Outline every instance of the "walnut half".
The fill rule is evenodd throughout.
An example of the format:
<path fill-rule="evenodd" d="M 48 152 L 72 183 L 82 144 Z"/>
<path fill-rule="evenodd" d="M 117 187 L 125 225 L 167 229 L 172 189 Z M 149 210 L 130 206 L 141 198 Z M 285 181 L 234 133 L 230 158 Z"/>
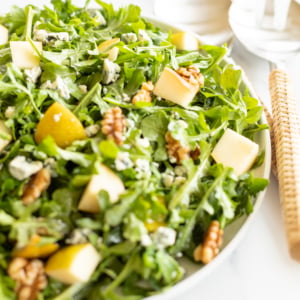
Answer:
<path fill-rule="evenodd" d="M 10 263 L 8 267 L 8 272 L 9 276 L 17 282 L 16 287 L 17 300 L 36 300 L 40 291 L 46 288 L 47 284 L 47 278 L 44 271 L 44 266 L 42 261 L 37 259 L 29 260 L 19 257 L 15 257 Z"/>
<path fill-rule="evenodd" d="M 218 221 L 214 220 L 215 221 L 212 221 L 209 227 L 204 239 L 204 242 L 195 248 L 193 255 L 195 261 L 200 261 L 204 263 L 205 264 L 207 264 L 212 261 L 219 252 L 223 239 L 223 231 L 220 227 L 220 223 Z"/>
<path fill-rule="evenodd" d="M 180 163 L 184 160 L 188 158 L 189 158 L 190 148 L 187 146 L 183 146 L 180 141 L 177 140 L 173 138 L 170 132 L 169 131 L 165 134 L 166 146 L 168 155 L 171 163 L 175 163 L 179 164 Z"/>
<path fill-rule="evenodd" d="M 108 139 L 112 139 L 118 145 L 122 145 L 124 139 L 123 135 L 126 127 L 126 121 L 124 116 L 120 107 L 116 107 L 108 109 L 105 113 L 104 117 L 101 123 L 102 128 L 101 129 L 103 134 L 107 136 Z"/>
<path fill-rule="evenodd" d="M 47 168 L 43 168 L 31 177 L 30 181 L 28 183 L 25 187 L 23 192 L 22 199 L 23 204 L 30 204 L 40 197 L 41 193 L 47 189 L 50 184 L 51 178 L 50 173 Z"/>

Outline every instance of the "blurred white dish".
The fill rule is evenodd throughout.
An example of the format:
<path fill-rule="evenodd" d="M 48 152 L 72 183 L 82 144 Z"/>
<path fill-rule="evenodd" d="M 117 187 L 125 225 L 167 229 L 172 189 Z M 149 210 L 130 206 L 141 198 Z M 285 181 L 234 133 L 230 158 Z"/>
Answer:
<path fill-rule="evenodd" d="M 246 6 L 242 5 L 245 1 L 238 0 L 240 1 L 235 0 L 231 6 L 229 12 L 229 20 L 233 31 L 237 38 L 252 52 L 256 52 L 258 48 L 265 58 L 269 60 L 278 60 L 278 54 L 284 53 L 282 58 L 285 59 L 288 52 L 293 52 L 300 48 L 300 6 L 294 2 L 291 5 L 288 17 L 286 29 L 279 31 L 274 28 L 274 15 L 272 9 L 268 10 L 260 26 L 258 28 L 256 21 L 254 3 L 250 3 Z"/>
<path fill-rule="evenodd" d="M 196 32 L 197 33 L 210 44 L 223 44 L 231 38 L 232 34 L 228 21 L 228 11 L 230 4 L 230 0 L 209 0 L 211 1 L 203 0 L 174 0 L 171 2 L 168 0 L 156 0 L 154 3 L 154 13 L 158 18 L 170 23 L 181 27 L 188 31 Z"/>

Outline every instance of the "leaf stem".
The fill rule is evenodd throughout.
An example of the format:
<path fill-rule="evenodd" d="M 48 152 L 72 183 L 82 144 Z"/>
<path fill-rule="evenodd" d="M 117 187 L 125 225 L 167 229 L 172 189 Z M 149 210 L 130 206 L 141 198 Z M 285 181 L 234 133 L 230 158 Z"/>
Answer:
<path fill-rule="evenodd" d="M 98 83 L 96 83 L 92 88 L 84 97 L 73 111 L 74 114 L 80 113 L 79 112 L 83 107 L 85 107 L 92 101 L 94 94 L 98 92 L 98 89 L 100 93 L 101 91 L 101 85 Z"/>
<path fill-rule="evenodd" d="M 177 240 L 175 245 L 173 249 L 172 247 L 171 254 L 173 255 L 181 251 L 184 246 L 186 246 L 186 241 L 188 240 L 197 220 L 197 218 L 203 208 L 204 203 L 206 202 L 211 194 L 216 188 L 219 184 L 221 184 L 228 173 L 228 169 L 225 170 L 220 176 L 215 179 L 215 180 L 207 190 L 199 203 L 197 207 L 194 211 L 193 214 L 188 220 L 181 234 Z"/>
<path fill-rule="evenodd" d="M 26 40 L 31 38 L 32 32 L 33 18 L 35 13 L 31 5 L 27 6 L 25 11 L 26 13 L 27 20 L 26 21 L 25 34 L 25 38 Z"/>

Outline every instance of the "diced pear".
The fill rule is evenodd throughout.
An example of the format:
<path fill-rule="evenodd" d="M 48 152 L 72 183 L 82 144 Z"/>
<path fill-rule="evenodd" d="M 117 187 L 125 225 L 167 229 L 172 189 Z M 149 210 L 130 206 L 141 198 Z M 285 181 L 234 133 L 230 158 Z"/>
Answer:
<path fill-rule="evenodd" d="M 176 46 L 177 50 L 187 50 L 191 51 L 198 50 L 199 46 L 199 42 L 197 38 L 192 34 L 187 32 L 180 32 L 172 34 L 171 39 L 172 44 L 173 44 Z"/>
<path fill-rule="evenodd" d="M 108 51 L 107 50 L 108 58 L 111 61 L 115 61 L 118 57 L 119 52 L 119 48 L 117 47 L 113 47 L 113 48 Z"/>
<path fill-rule="evenodd" d="M 87 243 L 88 244 L 81 244 L 69 246 L 62 249 L 58 251 L 53 255 L 49 259 L 46 264 L 45 269 L 46 273 L 50 276 L 66 284 L 72 284 L 82 282 L 87 282 L 96 268 L 99 263 L 101 259 L 100 255 L 97 251 L 91 244 Z"/>
<path fill-rule="evenodd" d="M 8 41 L 8 29 L 2 25 L 0 25 L 0 45 L 6 44 Z"/>
<path fill-rule="evenodd" d="M 48 108 L 44 115 L 39 122 L 35 134 L 35 139 L 37 143 L 43 142 L 41 141 L 48 136 L 51 136 L 55 141 L 58 146 L 63 148 L 68 146 L 72 144 L 75 140 L 81 140 L 87 137 L 83 126 L 78 118 L 67 108 L 57 102 L 55 102 Z"/>
<path fill-rule="evenodd" d="M 153 93 L 157 96 L 165 99 L 175 103 L 184 107 L 188 106 L 191 102 L 199 90 L 198 87 L 191 84 L 184 79 L 178 74 L 173 70 L 167 67 L 165 67 L 154 87 Z"/>
<path fill-rule="evenodd" d="M 11 132 L 9 128 L 5 125 L 4 121 L 0 120 L 0 154 L 6 146 L 10 143 L 11 139 Z"/>
<path fill-rule="evenodd" d="M 230 129 L 226 129 L 225 132 L 216 145 L 211 154 L 214 159 L 217 163 L 222 163 L 224 166 L 233 168 L 235 174 L 238 176 L 246 172 L 250 169 L 257 157 L 259 152 L 259 147 L 256 143 L 234 131 Z"/>
<path fill-rule="evenodd" d="M 119 197 L 125 190 L 123 183 L 119 177 L 111 170 L 105 166 L 101 165 L 99 174 L 93 175 L 84 192 L 79 203 L 78 209 L 82 211 L 93 213 L 98 213 L 101 209 L 98 203 L 97 196 L 100 190 L 105 190 L 108 194 L 112 203 L 118 202 Z"/>
<path fill-rule="evenodd" d="M 118 43 L 120 42 L 120 38 L 112 38 L 114 39 L 107 40 L 98 45 L 98 51 L 101 53 L 106 53 L 111 49 Z"/>
<path fill-rule="evenodd" d="M 40 58 L 33 47 L 32 46 L 28 41 L 11 41 L 10 43 L 10 47 L 12 56 L 12 60 L 14 64 L 18 66 L 19 68 L 23 68 L 30 69 L 39 65 L 40 63 Z M 41 52 L 42 50 L 42 42 L 33 42 L 36 48 Z"/>
<path fill-rule="evenodd" d="M 38 235 L 34 235 L 26 246 L 21 248 L 17 248 L 13 250 L 13 256 L 27 258 L 37 258 L 46 257 L 50 255 L 56 251 L 59 247 L 59 245 L 55 243 L 51 243 L 41 244 L 41 237 Z"/>

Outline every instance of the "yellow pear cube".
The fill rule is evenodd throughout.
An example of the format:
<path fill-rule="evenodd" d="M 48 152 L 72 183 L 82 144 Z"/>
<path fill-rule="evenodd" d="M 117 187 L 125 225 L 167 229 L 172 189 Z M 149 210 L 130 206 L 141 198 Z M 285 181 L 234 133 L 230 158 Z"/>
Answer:
<path fill-rule="evenodd" d="M 87 243 L 85 244 L 72 245 L 62 249 L 58 251 L 50 257 L 46 264 L 45 269 L 46 273 L 57 280 L 62 282 L 66 284 L 72 284 L 82 282 L 87 282 L 101 260 L 101 256 L 93 246 L 92 244 Z"/>
<path fill-rule="evenodd" d="M 32 46 L 28 41 L 10 41 L 10 46 L 12 58 L 13 63 L 19 67 L 19 68 L 23 68 L 30 69 L 39 65 L 40 63 L 40 58 L 33 47 Z M 33 42 L 36 48 L 41 52 L 42 50 L 42 42 Z"/>
<path fill-rule="evenodd" d="M 8 41 L 8 29 L 2 25 L 0 25 L 0 45 L 6 44 Z"/>
<path fill-rule="evenodd" d="M 97 196 L 100 190 L 105 190 L 108 194 L 112 203 L 118 202 L 119 197 L 125 190 L 124 185 L 121 179 L 110 169 L 103 165 L 100 165 L 100 173 L 92 176 L 83 194 L 79 203 L 78 209 L 82 211 L 93 213 L 98 213 L 101 209 L 98 203 Z"/>
<path fill-rule="evenodd" d="M 3 151 L 6 146 L 10 143 L 11 139 L 11 132 L 9 128 L 5 125 L 4 121 L 0 120 L 0 154 Z"/>
<path fill-rule="evenodd" d="M 157 96 L 165 99 L 175 103 L 184 107 L 187 107 L 191 102 L 197 93 L 200 87 L 191 84 L 184 79 L 177 73 L 173 70 L 167 67 L 165 67 L 154 87 L 153 93 Z"/>
<path fill-rule="evenodd" d="M 47 136 L 51 136 L 55 141 L 58 146 L 64 148 L 72 144 L 76 140 L 81 140 L 87 137 L 83 126 L 80 121 L 70 110 L 59 103 L 55 102 L 48 108 L 44 115 L 39 122 L 35 134 L 35 141 L 40 144 Z"/>
<path fill-rule="evenodd" d="M 186 50 L 193 51 L 198 50 L 199 46 L 199 42 L 197 38 L 191 33 L 185 32 L 180 32 L 172 34 L 171 39 L 172 44 L 174 44 L 175 45 L 177 50 Z"/>
<path fill-rule="evenodd" d="M 224 166 L 233 168 L 235 174 L 238 176 L 246 172 L 250 169 L 257 157 L 259 152 L 259 147 L 256 143 L 234 131 L 230 129 L 226 129 L 225 132 L 216 145 L 211 154 L 214 160 L 218 163 L 222 163 Z"/>

